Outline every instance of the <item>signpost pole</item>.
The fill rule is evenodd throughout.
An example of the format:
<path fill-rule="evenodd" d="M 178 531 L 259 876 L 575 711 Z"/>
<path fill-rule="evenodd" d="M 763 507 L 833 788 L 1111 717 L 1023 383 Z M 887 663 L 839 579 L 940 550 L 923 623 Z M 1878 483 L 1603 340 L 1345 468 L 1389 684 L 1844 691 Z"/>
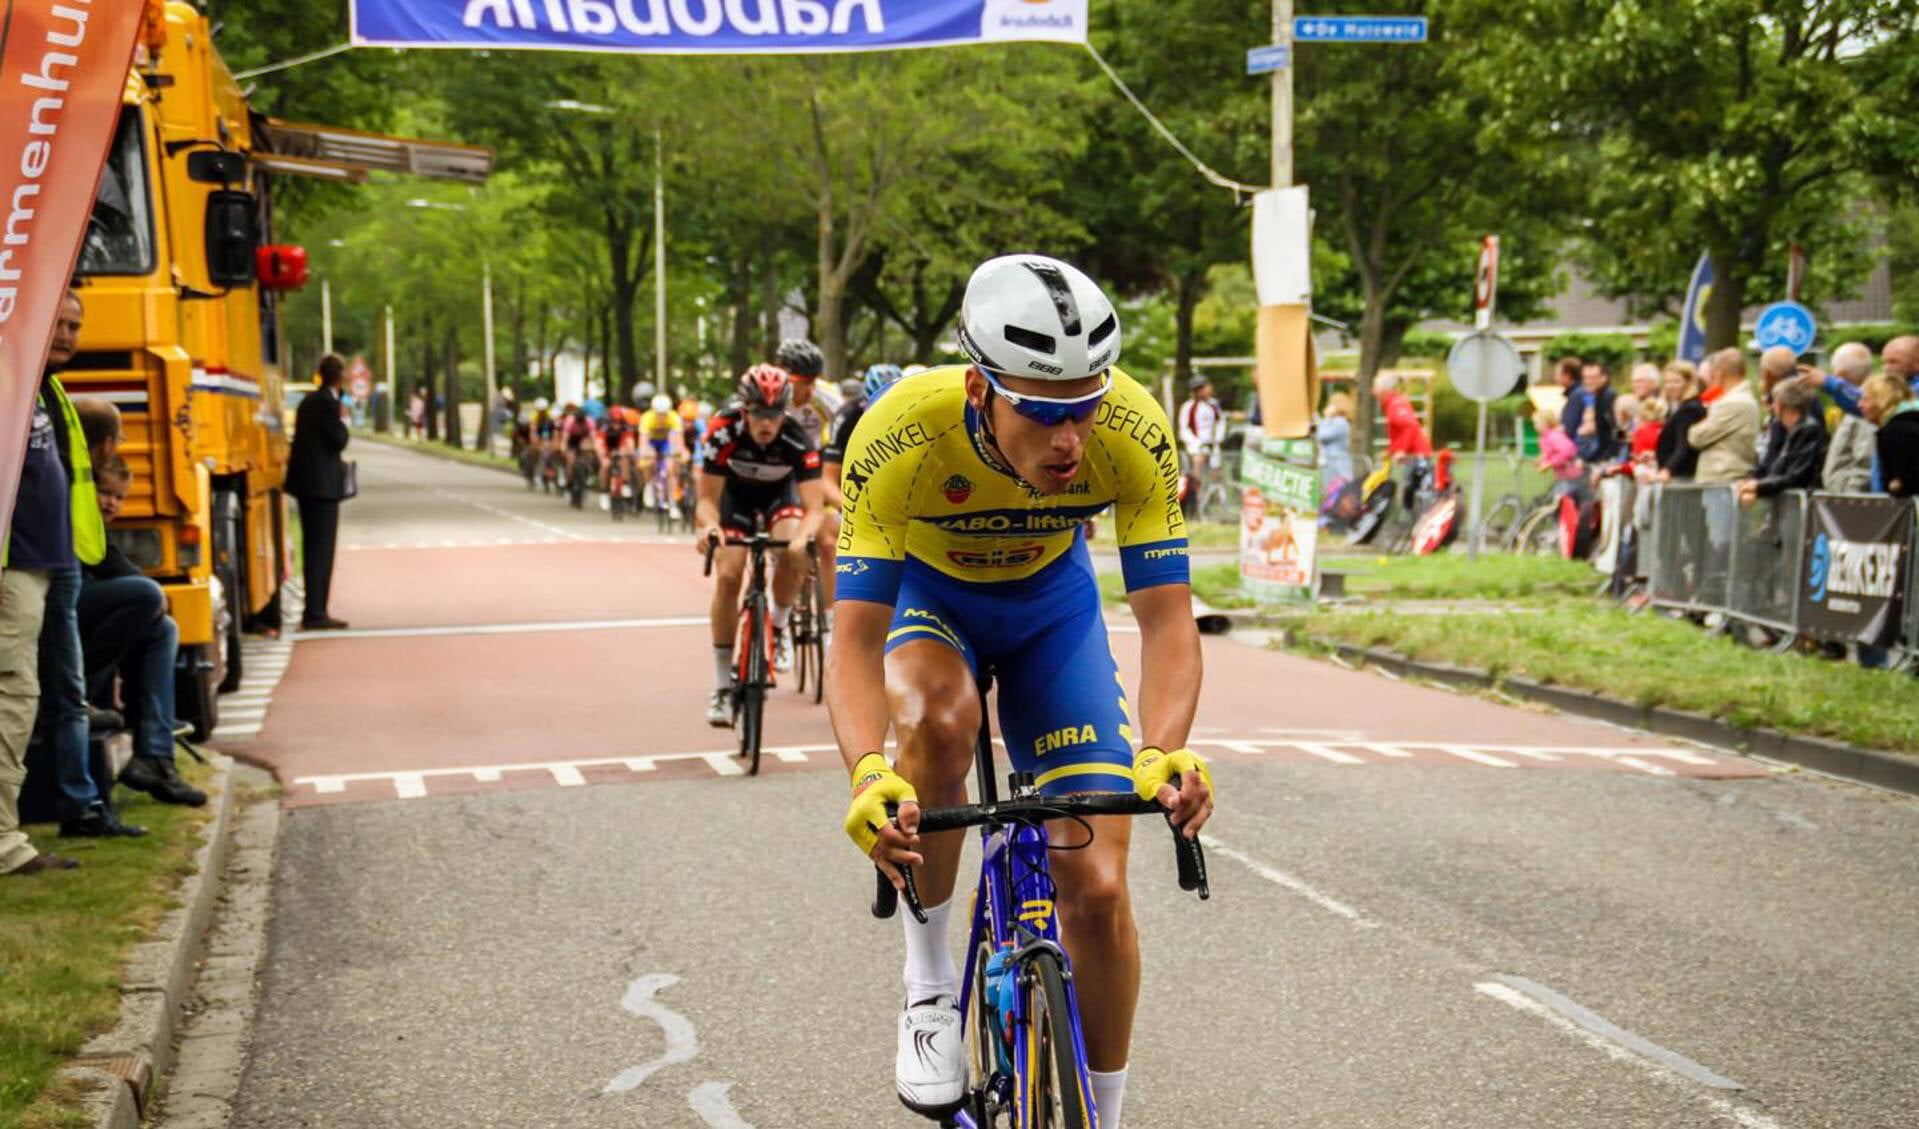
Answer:
<path fill-rule="evenodd" d="M 494 426 L 494 404 L 497 391 L 496 387 L 493 290 L 490 271 L 490 259 L 483 260 L 483 359 L 485 387 L 482 415 L 476 449 L 489 453 L 493 450 Z"/>
<path fill-rule="evenodd" d="M 1470 500 L 1470 523 L 1472 535 L 1469 541 L 1469 560 L 1476 562 L 1481 550 L 1483 539 L 1483 497 L 1486 469 L 1485 454 L 1488 420 L 1488 405 L 1482 400 L 1478 405 L 1476 440 L 1476 472 Z"/>
<path fill-rule="evenodd" d="M 654 211 L 656 359 L 655 368 L 656 393 L 671 395 L 668 385 L 667 360 L 667 291 L 663 179 L 662 133 L 657 126 L 655 130 Z"/>
<path fill-rule="evenodd" d="M 397 373 L 395 355 L 395 331 L 393 308 L 390 304 L 385 307 L 384 328 L 385 364 L 387 393 L 386 398 L 386 411 L 381 415 L 386 422 L 386 430 L 392 430 L 394 418 L 400 407 L 397 397 Z"/>
<path fill-rule="evenodd" d="M 1271 148 L 1272 183 L 1275 188 L 1291 187 L 1293 182 L 1293 68 L 1290 62 L 1272 73 Z M 1273 0 L 1272 44 L 1289 46 L 1292 42 L 1293 0 Z"/>

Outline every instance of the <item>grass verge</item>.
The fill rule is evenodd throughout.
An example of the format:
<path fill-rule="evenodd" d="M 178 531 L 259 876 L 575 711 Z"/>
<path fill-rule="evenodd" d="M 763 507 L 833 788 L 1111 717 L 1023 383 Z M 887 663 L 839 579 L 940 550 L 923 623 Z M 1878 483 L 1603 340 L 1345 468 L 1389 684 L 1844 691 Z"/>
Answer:
<path fill-rule="evenodd" d="M 383 445 L 410 450 L 454 461 L 519 474 L 519 469 L 512 459 L 490 453 L 449 446 L 441 441 L 407 438 L 389 433 L 380 433 L 367 430 L 354 431 L 354 437 Z"/>
<path fill-rule="evenodd" d="M 1553 559 L 1485 553 L 1478 562 L 1470 562 L 1463 554 L 1428 557 L 1358 557 L 1322 558 L 1321 566 L 1347 573 L 1347 593 L 1385 600 L 1519 600 L 1535 597 L 1591 594 L 1600 580 L 1588 564 Z M 1194 593 L 1214 607 L 1224 609 L 1253 607 L 1256 602 L 1241 589 L 1237 562 L 1229 561 L 1192 568 Z M 1124 589 L 1117 574 L 1102 575 L 1102 590 L 1109 602 L 1122 598 Z"/>
<path fill-rule="evenodd" d="M 1705 714 L 1739 725 L 1835 739 L 1859 747 L 1919 755 L 1919 679 L 1806 656 L 1755 651 L 1725 637 L 1708 634 L 1693 624 L 1652 614 L 1632 615 L 1611 604 L 1565 600 L 1540 615 L 1503 615 L 1495 612 L 1440 615 L 1401 614 L 1389 611 L 1300 613 L 1282 621 L 1297 634 L 1363 646 L 1382 646 L 1412 658 L 1435 661 L 1589 691 L 1642 706 L 1664 706 Z"/>
<path fill-rule="evenodd" d="M 120 976 L 131 947 L 145 938 L 174 904 L 174 890 L 192 870 L 201 827 L 212 817 L 212 803 L 200 810 L 163 805 L 141 794 L 118 789 L 123 818 L 150 831 L 142 840 L 59 840 L 56 825 L 38 825 L 27 828 L 37 847 L 77 859 L 81 868 L 20 878 L 0 877 L 0 967 L 5 969 L 0 996 L 0 1129 L 46 1129 L 81 1124 L 72 1096 L 49 1086 L 57 1069 L 91 1037 L 111 1028 L 118 1019 Z M 213 779 L 213 770 L 185 758 L 181 773 L 203 789 Z"/>

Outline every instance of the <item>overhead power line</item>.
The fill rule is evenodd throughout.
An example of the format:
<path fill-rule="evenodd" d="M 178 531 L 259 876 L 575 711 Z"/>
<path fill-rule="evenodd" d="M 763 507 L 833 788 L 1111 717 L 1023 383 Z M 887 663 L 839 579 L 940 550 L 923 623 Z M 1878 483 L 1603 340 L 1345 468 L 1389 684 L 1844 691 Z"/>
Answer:
<path fill-rule="evenodd" d="M 1101 69 L 1123 95 L 1161 136 L 1176 150 L 1210 183 L 1234 191 L 1236 200 L 1243 195 L 1250 196 L 1266 189 L 1262 186 L 1248 185 L 1225 176 L 1208 165 L 1189 149 L 1143 102 L 1127 85 L 1121 77 L 1089 40 L 1084 46 Z"/>
<path fill-rule="evenodd" d="M 291 59 L 238 73 L 233 77 L 237 80 L 245 80 L 293 68 L 328 58 L 352 50 L 353 44 L 347 42 Z"/>

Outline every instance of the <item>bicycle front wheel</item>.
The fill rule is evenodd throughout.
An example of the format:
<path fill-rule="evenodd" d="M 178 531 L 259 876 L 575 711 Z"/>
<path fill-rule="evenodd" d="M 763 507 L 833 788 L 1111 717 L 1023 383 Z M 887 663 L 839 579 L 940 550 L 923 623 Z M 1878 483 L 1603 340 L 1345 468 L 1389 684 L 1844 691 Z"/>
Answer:
<path fill-rule="evenodd" d="M 812 637 L 806 649 L 810 652 L 813 673 L 812 696 L 814 704 L 820 704 L 823 700 L 827 634 L 827 610 L 824 594 L 824 581 L 818 570 L 817 561 L 812 574 L 806 585 L 813 608 L 812 619 Z"/>
<path fill-rule="evenodd" d="M 757 775 L 760 766 L 762 718 L 767 681 L 765 611 L 756 603 L 750 603 L 744 615 L 740 644 L 743 648 L 741 663 L 743 677 L 735 691 L 739 696 L 739 753 L 746 761 L 747 775 Z"/>
<path fill-rule="evenodd" d="M 1042 952 L 1032 956 L 1025 999 L 1029 1025 L 1021 1068 L 1026 1115 L 1022 1123 L 1045 1129 L 1095 1129 L 1089 1095 L 1085 1092 L 1084 1054 L 1079 1032 L 1070 1003 L 1064 971 L 1053 954 Z"/>

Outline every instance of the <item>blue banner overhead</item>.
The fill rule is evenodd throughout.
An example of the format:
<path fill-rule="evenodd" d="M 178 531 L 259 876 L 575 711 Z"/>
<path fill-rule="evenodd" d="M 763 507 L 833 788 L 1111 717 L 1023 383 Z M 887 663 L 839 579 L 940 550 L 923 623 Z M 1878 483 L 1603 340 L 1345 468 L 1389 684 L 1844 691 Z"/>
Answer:
<path fill-rule="evenodd" d="M 879 50 L 990 42 L 1038 40 L 1085 43 L 1088 0 L 351 0 L 352 42 L 360 46 L 448 48 L 507 48 L 692 54 L 778 53 Z"/>

